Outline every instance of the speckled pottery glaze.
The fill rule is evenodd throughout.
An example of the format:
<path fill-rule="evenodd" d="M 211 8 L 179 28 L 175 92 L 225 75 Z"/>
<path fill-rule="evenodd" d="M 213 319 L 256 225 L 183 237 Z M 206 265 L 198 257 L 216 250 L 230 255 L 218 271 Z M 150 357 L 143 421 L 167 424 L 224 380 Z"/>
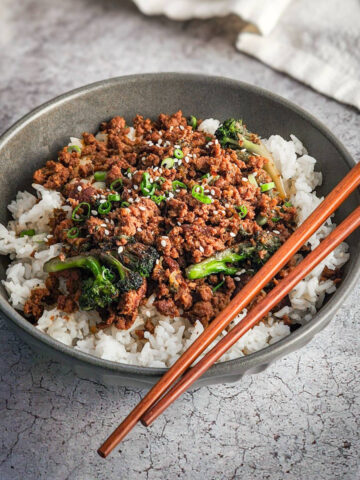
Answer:
<path fill-rule="evenodd" d="M 0 221 L 5 224 L 10 218 L 6 207 L 14 197 L 17 191 L 30 188 L 33 171 L 43 165 L 46 160 L 55 157 L 58 150 L 67 143 L 70 136 L 80 136 L 83 131 L 96 132 L 101 121 L 109 119 L 116 115 L 122 115 L 130 122 L 137 113 L 154 118 L 161 112 L 172 113 L 181 108 L 186 116 L 192 114 L 200 118 L 212 117 L 222 119 L 231 116 L 238 116 L 245 119 L 251 129 L 264 137 L 277 133 L 286 138 L 292 133 L 299 137 L 309 151 L 318 161 L 317 168 L 323 172 L 323 184 L 319 191 L 321 195 L 326 195 L 350 169 L 355 163 L 348 152 L 324 125 L 297 106 L 278 96 L 254 86 L 222 77 L 176 73 L 159 73 L 128 76 L 106 80 L 82 87 L 60 96 L 36 109 L 21 119 L 0 138 L 0 190 L 1 196 Z M 81 377 L 96 380 L 104 384 L 149 387 L 164 373 L 165 369 L 134 366 L 107 361 L 73 349 L 51 338 L 38 330 L 8 304 L 6 291 L 0 286 L 0 307 L 8 324 L 33 348 L 72 368 Z M 359 240 L 360 231 L 349 237 L 351 258 L 345 267 L 343 281 L 335 293 L 327 301 L 311 322 L 303 326 L 281 341 L 249 356 L 215 365 L 196 384 L 203 385 L 238 381 L 243 375 L 262 371 L 275 360 L 305 345 L 318 332 L 326 326 L 352 289 L 359 276 L 360 266 Z M 334 221 L 339 222 L 359 203 L 360 195 L 356 191 L 337 212 Z M 6 257 L 1 257 L 0 278 L 5 279 Z"/>

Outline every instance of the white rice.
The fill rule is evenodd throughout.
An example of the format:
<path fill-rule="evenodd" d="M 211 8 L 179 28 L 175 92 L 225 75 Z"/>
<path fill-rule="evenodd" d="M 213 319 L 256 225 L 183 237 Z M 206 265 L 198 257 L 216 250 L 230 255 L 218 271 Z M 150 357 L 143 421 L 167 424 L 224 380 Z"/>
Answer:
<path fill-rule="evenodd" d="M 204 330 L 199 320 L 193 326 L 183 317 L 172 318 L 161 315 L 153 305 L 154 297 L 148 298 L 147 305 L 141 307 L 136 321 L 129 330 L 118 330 L 115 326 L 93 333 L 100 318 L 96 312 L 76 312 L 68 315 L 56 309 L 46 310 L 38 322 L 37 328 L 59 341 L 80 350 L 108 360 L 142 366 L 163 367 L 170 366 Z M 49 231 L 48 222 L 53 208 L 62 208 L 70 212 L 70 207 L 62 206 L 60 194 L 38 185 L 33 185 L 40 200 L 28 192 L 19 192 L 9 207 L 14 219 L 6 228 L 0 224 L 0 254 L 9 255 L 12 261 L 7 270 L 7 277 L 3 283 L 8 293 L 11 304 L 21 311 L 33 287 L 44 285 L 43 264 L 60 252 L 61 243 L 46 248 L 43 241 Z M 281 319 L 284 314 L 296 322 L 303 323 L 309 321 L 321 306 L 326 293 L 333 293 L 336 289 L 333 280 L 319 281 L 324 266 L 331 269 L 340 268 L 348 259 L 347 246 L 344 242 L 338 247 L 305 279 L 296 286 L 289 295 L 291 306 L 287 306 L 261 322 L 247 333 L 222 357 L 221 361 L 232 359 L 260 350 L 290 334 L 290 329 Z M 265 141 L 281 172 L 292 203 L 298 210 L 298 224 L 302 223 L 321 201 L 314 190 L 322 181 L 321 173 L 313 172 L 316 160 L 308 154 L 301 142 L 293 134 L 288 141 L 275 134 Z M 330 219 L 308 241 L 313 250 L 334 227 Z M 144 340 L 139 340 L 134 331 L 142 328 L 149 317 L 155 326 L 154 335 L 146 331 Z M 218 120 L 206 119 L 198 129 L 213 134 L 220 124 Z M 20 238 L 16 236 L 21 230 L 32 228 L 45 233 L 36 236 Z M 239 322 L 246 314 L 246 309 L 234 320 L 233 325 Z M 72 137 L 70 144 L 82 146 L 81 140 Z M 134 131 L 130 129 L 129 138 L 134 139 Z M 30 255 L 35 250 L 35 256 Z"/>

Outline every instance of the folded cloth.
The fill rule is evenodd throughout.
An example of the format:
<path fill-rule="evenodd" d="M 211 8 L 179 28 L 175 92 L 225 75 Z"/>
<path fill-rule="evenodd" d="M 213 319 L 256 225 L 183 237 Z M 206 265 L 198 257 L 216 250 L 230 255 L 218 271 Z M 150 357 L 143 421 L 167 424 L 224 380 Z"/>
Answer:
<path fill-rule="evenodd" d="M 288 74 L 318 91 L 339 101 L 360 108 L 360 0 L 195 0 L 134 0 L 141 11 L 148 15 L 163 14 L 173 19 L 182 20 L 193 18 L 209 18 L 215 16 L 224 16 L 232 13 L 238 15 L 250 25 L 240 32 L 236 44 L 238 49 L 257 58 L 273 68 Z"/>

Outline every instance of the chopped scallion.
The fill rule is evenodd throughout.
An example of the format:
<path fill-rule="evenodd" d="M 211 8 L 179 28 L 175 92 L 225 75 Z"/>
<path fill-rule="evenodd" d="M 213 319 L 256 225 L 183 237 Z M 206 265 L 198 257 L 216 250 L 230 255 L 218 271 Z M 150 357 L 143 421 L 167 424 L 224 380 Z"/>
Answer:
<path fill-rule="evenodd" d="M 112 205 L 110 201 L 105 201 L 105 202 L 100 204 L 98 208 L 99 215 L 100 214 L 106 214 L 110 212 Z"/>
<path fill-rule="evenodd" d="M 28 229 L 30 230 L 25 230 L 21 231 L 19 235 L 20 237 L 29 236 L 34 236 L 35 234 L 35 230 L 33 229 Z"/>
<path fill-rule="evenodd" d="M 174 156 L 178 159 L 182 159 L 184 156 L 184 154 L 182 150 L 180 149 L 175 149 L 174 152 Z"/>
<path fill-rule="evenodd" d="M 246 214 L 247 216 L 248 211 L 247 207 L 245 205 L 241 205 L 239 206 L 235 206 L 236 210 L 238 210 L 240 218 L 245 218 Z"/>
<path fill-rule="evenodd" d="M 80 222 L 85 220 L 90 217 L 91 205 L 86 202 L 82 202 L 76 206 L 72 213 L 71 217 L 73 221 Z M 77 212 L 81 209 L 84 210 L 84 213 L 80 214 Z"/>
<path fill-rule="evenodd" d="M 121 190 L 123 183 L 123 182 L 122 178 L 119 178 L 115 180 L 110 184 L 110 189 L 113 190 L 117 191 Z"/>
<path fill-rule="evenodd" d="M 189 121 L 189 125 L 195 130 L 197 126 L 197 118 L 195 116 L 191 115 Z"/>
<path fill-rule="evenodd" d="M 202 203 L 207 204 L 211 204 L 213 200 L 208 196 L 204 194 L 204 187 L 201 185 L 194 185 L 191 192 L 193 197 Z"/>
<path fill-rule="evenodd" d="M 79 228 L 75 226 L 68 230 L 67 234 L 67 238 L 71 239 L 76 238 L 79 236 Z"/>
<path fill-rule="evenodd" d="M 121 204 L 121 208 L 126 208 L 130 206 L 129 202 L 123 201 Z"/>
<path fill-rule="evenodd" d="M 157 183 L 152 183 L 150 182 L 151 178 L 149 173 L 144 171 L 142 180 L 140 184 L 140 188 L 144 196 L 149 196 L 153 195 L 157 187 Z"/>
<path fill-rule="evenodd" d="M 172 168 L 174 165 L 175 159 L 170 157 L 168 157 L 161 161 L 161 167 L 164 167 L 168 169 Z"/>
<path fill-rule="evenodd" d="M 94 174 L 94 179 L 97 181 L 104 181 L 106 180 L 107 172 L 105 171 L 96 171 Z"/>
<path fill-rule="evenodd" d="M 108 201 L 113 202 L 117 202 L 121 200 L 121 196 L 118 194 L 109 194 L 107 198 Z"/>
<path fill-rule="evenodd" d="M 163 195 L 151 195 L 151 197 L 150 197 L 152 201 L 153 201 L 158 205 L 164 200 L 167 198 Z"/>
<path fill-rule="evenodd" d="M 179 188 L 186 189 L 187 189 L 187 185 L 180 181 L 176 180 L 172 182 L 173 191 L 174 190 L 175 190 Z"/>
<path fill-rule="evenodd" d="M 266 192 L 271 190 L 276 187 L 274 182 L 268 182 L 270 183 L 261 184 L 260 186 L 261 192 Z"/>
<path fill-rule="evenodd" d="M 81 153 L 81 148 L 79 146 L 75 145 L 71 145 L 69 146 L 68 146 L 67 150 L 69 153 L 76 152 Z"/>

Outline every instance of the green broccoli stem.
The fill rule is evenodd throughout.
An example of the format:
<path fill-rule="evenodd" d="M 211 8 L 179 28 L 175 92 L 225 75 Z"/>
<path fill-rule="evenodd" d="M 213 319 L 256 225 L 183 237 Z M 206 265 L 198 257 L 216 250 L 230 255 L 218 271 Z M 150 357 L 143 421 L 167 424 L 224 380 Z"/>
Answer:
<path fill-rule="evenodd" d="M 129 270 L 117 259 L 110 253 L 106 254 L 102 253 L 100 256 L 102 260 L 106 263 L 111 265 L 111 266 L 115 267 L 119 275 L 120 280 L 124 280 L 126 278 L 126 274 Z"/>
<path fill-rule="evenodd" d="M 187 278 L 192 280 L 205 277 L 212 274 L 223 273 L 230 275 L 234 275 L 238 270 L 238 268 L 226 265 L 242 261 L 249 257 L 256 248 L 247 244 L 240 244 L 235 247 L 227 249 L 199 263 L 189 266 L 186 270 Z"/>
<path fill-rule="evenodd" d="M 48 273 L 53 272 L 57 272 L 69 269 L 76 268 L 84 268 L 89 270 L 93 273 L 94 277 L 102 277 L 102 268 L 100 263 L 95 257 L 91 256 L 75 256 L 69 258 L 65 260 L 60 260 L 60 258 L 56 257 L 50 260 L 44 264 L 44 271 Z"/>

